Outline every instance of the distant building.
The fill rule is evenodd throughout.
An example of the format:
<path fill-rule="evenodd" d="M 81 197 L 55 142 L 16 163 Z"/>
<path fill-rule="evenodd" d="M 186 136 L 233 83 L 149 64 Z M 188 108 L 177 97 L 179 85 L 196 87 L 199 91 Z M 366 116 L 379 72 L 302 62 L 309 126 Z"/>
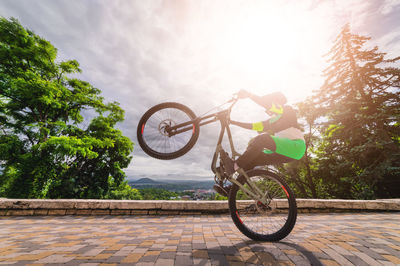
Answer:
<path fill-rule="evenodd" d="M 191 196 L 187 195 L 185 195 L 180 198 L 183 200 L 191 200 L 192 199 Z"/>

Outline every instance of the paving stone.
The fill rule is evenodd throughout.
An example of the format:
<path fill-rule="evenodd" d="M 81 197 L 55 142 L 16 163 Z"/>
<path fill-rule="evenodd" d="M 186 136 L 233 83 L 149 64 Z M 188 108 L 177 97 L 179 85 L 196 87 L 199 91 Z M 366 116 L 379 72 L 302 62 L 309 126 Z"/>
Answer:
<path fill-rule="evenodd" d="M 329 266 L 339 266 L 341 265 L 336 262 L 337 261 L 331 260 L 323 260 L 320 262 L 324 264 L 322 265 Z"/>
<path fill-rule="evenodd" d="M 139 262 L 134 265 L 138 266 L 154 266 L 155 263 L 153 262 Z"/>
<path fill-rule="evenodd" d="M 178 246 L 177 249 L 179 251 L 192 251 L 192 247 L 190 246 Z"/>
<path fill-rule="evenodd" d="M 302 264 L 300 265 L 310 264 L 310 261 L 306 258 L 300 255 L 287 254 L 287 255 L 291 262 L 296 263 L 294 264 L 298 265 Z"/>
<path fill-rule="evenodd" d="M 353 264 L 348 260 L 341 255 L 335 251 L 331 249 L 327 248 L 326 249 L 322 249 L 322 250 L 337 262 L 341 265 L 352 266 Z"/>
<path fill-rule="evenodd" d="M 187 256 L 177 255 L 175 258 L 175 265 L 180 266 L 191 265 L 193 264 L 193 260 L 191 256 Z"/>
<path fill-rule="evenodd" d="M 209 256 L 207 250 L 193 250 L 192 256 L 195 258 L 208 258 Z"/>
<path fill-rule="evenodd" d="M 342 255 L 344 255 L 351 256 L 352 254 L 347 250 L 340 246 L 336 245 L 328 245 L 329 247 L 337 252 Z"/>
<path fill-rule="evenodd" d="M 400 258 L 392 255 L 383 255 L 386 259 L 393 263 L 397 265 L 400 265 Z"/>
<path fill-rule="evenodd" d="M 391 262 L 387 261 L 378 260 L 379 263 L 385 266 L 395 266 L 397 265 Z"/>
<path fill-rule="evenodd" d="M 220 254 L 209 254 L 210 260 L 212 265 L 229 265 L 228 262 L 228 261 L 224 255 Z"/>
<path fill-rule="evenodd" d="M 30 265 L 34 264 L 34 261 L 28 260 L 21 260 L 23 261 L 19 261 L 12 264 L 14 266 L 21 266 Z M 0 264 L 2 263 L 1 261 Z"/>
<path fill-rule="evenodd" d="M 144 254 L 132 253 L 130 254 L 124 258 L 121 262 L 124 263 L 136 263 L 143 255 Z"/>
<path fill-rule="evenodd" d="M 384 257 L 383 257 L 379 254 L 375 252 L 371 249 L 367 247 L 361 246 L 357 247 L 357 248 L 360 252 L 365 254 L 372 258 L 379 260 L 385 260 Z"/>
<path fill-rule="evenodd" d="M 157 260 L 154 265 L 157 266 L 173 266 L 175 262 L 174 259 L 170 259 L 161 258 L 157 259 Z"/>
<path fill-rule="evenodd" d="M 140 258 L 139 262 L 155 262 L 157 260 L 158 256 L 159 255 L 151 255 L 147 256 L 144 256 Z"/>
<path fill-rule="evenodd" d="M 192 249 L 206 249 L 207 247 L 208 246 L 204 243 L 193 243 L 192 247 L 194 248 Z"/>
<path fill-rule="evenodd" d="M 208 253 L 217 254 L 223 254 L 223 251 L 221 247 L 214 247 L 216 248 L 211 248 L 207 249 Z"/>
<path fill-rule="evenodd" d="M 352 255 L 354 256 L 349 255 L 351 256 L 349 256 L 345 255 L 344 257 L 348 260 L 355 265 L 360 266 L 366 266 L 371 265 L 367 263 L 359 257 L 357 256 Z"/>
<path fill-rule="evenodd" d="M 94 248 L 90 250 L 89 250 L 82 254 L 82 256 L 95 256 L 99 254 L 104 251 L 104 248 Z"/>
<path fill-rule="evenodd" d="M 381 245 L 380 248 L 386 252 L 382 253 L 383 254 L 393 255 L 399 258 L 400 258 L 400 252 L 399 250 L 395 250 L 392 246 Z M 393 246 L 399 248 L 400 248 L 400 242 L 396 245 L 398 246 Z M 374 250 L 375 252 L 380 253 L 378 252 Z"/>
<path fill-rule="evenodd" d="M 222 248 L 222 252 L 226 255 L 240 255 L 237 249 L 234 247 L 223 246 Z"/>
<path fill-rule="evenodd" d="M 316 257 L 316 258 L 320 260 L 323 259 L 330 259 L 330 256 L 325 253 L 319 252 L 312 252 L 312 255 Z"/>
<path fill-rule="evenodd" d="M 118 263 L 122 262 L 125 258 L 127 256 L 113 256 L 109 258 L 104 262 L 109 263 Z"/>
<path fill-rule="evenodd" d="M 193 258 L 193 264 L 197 266 L 212 266 L 211 261 L 210 259 L 198 258 Z"/>
<path fill-rule="evenodd" d="M 63 255 L 51 255 L 49 256 L 44 258 L 37 261 L 36 263 L 53 263 L 51 264 L 60 263 L 66 263 L 74 259 L 74 257 L 66 257 Z"/>

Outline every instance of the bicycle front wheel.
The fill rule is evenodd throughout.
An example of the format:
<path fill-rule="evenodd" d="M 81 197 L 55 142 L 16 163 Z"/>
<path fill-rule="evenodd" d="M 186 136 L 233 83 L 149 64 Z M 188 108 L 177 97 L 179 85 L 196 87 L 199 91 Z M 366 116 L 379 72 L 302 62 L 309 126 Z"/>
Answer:
<path fill-rule="evenodd" d="M 166 129 L 182 123 L 188 122 L 196 118 L 194 112 L 186 106 L 178 103 L 168 102 L 154 106 L 146 112 L 140 120 L 137 129 L 137 138 L 140 146 L 147 154 L 155 158 L 166 160 L 178 158 L 189 151 L 197 141 L 199 134 L 199 128 L 196 123 L 193 122 L 185 127 L 187 130 L 172 136 L 167 133 Z"/>
<path fill-rule="evenodd" d="M 265 170 L 253 170 L 246 173 L 254 185 L 255 184 L 266 200 L 262 202 L 253 199 L 246 195 L 238 185 L 234 184 L 230 190 L 229 199 L 229 207 L 232 219 L 237 227 L 243 234 L 252 239 L 258 241 L 278 241 L 286 237 L 292 230 L 296 222 L 297 210 L 295 197 L 293 192 L 281 178 L 275 174 Z M 250 187 L 244 176 L 239 176 L 238 181 L 247 189 L 254 191 Z"/>

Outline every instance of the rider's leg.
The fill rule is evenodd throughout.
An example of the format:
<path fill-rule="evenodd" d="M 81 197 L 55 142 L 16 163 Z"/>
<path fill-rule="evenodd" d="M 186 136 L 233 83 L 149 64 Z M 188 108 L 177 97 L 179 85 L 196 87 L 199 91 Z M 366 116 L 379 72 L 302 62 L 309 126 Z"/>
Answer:
<path fill-rule="evenodd" d="M 248 163 L 243 169 L 246 171 L 250 170 L 257 166 L 270 165 L 277 165 L 290 162 L 296 160 L 283 155 L 277 154 L 266 154 L 262 152 L 258 154 L 259 156 L 254 160 Z"/>
<path fill-rule="evenodd" d="M 267 149 L 273 152 L 276 150 L 276 145 L 273 139 L 270 135 L 266 134 L 261 134 L 254 138 L 250 143 L 246 150 L 236 161 L 236 166 L 245 169 L 252 169 L 248 167 L 253 164 L 254 160 L 255 161 L 261 156 L 265 155 L 269 155 L 263 153 L 263 149 Z"/>

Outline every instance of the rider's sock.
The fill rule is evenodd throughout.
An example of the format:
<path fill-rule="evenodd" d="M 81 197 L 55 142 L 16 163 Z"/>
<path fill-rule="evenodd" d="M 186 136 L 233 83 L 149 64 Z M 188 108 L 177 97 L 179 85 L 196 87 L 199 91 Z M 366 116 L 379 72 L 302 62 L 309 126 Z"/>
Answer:
<path fill-rule="evenodd" d="M 237 169 L 241 168 L 237 165 L 236 161 L 234 164 L 234 170 L 237 171 Z"/>

